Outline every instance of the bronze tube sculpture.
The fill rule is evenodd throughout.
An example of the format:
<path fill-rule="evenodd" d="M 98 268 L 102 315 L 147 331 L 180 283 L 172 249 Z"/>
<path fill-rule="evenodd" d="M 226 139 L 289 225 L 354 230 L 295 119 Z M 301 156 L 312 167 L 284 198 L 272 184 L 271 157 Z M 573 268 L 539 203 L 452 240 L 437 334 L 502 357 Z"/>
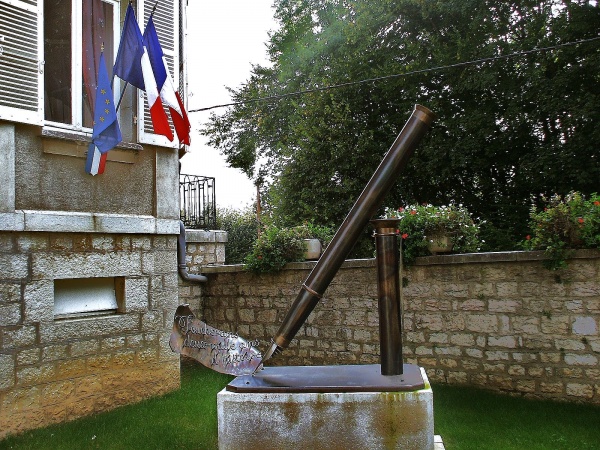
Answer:
<path fill-rule="evenodd" d="M 370 221 L 375 228 L 376 258 L 377 263 L 378 291 L 379 329 L 381 375 L 403 375 L 402 335 L 402 324 L 400 298 L 399 245 L 396 231 L 400 221 L 399 219 L 380 219 Z"/>
<path fill-rule="evenodd" d="M 287 347 L 307 318 L 315 307 L 371 218 L 375 214 L 400 173 L 405 167 L 414 150 L 430 127 L 436 115 L 422 105 L 416 105 L 411 116 L 350 211 L 329 245 L 305 281 L 272 342 L 271 346 L 263 358 L 263 362 Z"/>

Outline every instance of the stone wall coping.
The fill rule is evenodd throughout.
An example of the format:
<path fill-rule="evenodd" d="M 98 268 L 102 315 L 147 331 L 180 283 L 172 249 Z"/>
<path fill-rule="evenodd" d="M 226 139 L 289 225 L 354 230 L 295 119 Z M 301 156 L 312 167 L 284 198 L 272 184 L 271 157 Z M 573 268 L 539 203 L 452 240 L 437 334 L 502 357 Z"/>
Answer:
<path fill-rule="evenodd" d="M 200 270 L 203 274 L 218 273 L 224 273 L 241 272 L 245 271 L 245 264 L 234 264 L 232 265 L 209 265 L 201 266 Z M 347 260 L 342 264 L 342 268 L 355 268 L 374 267 L 376 266 L 374 257 L 367 259 L 353 259 Z M 317 261 L 306 261 L 302 262 L 295 262 L 289 263 L 281 270 L 306 270 L 311 269 L 315 266 Z"/>
<path fill-rule="evenodd" d="M 203 265 L 199 267 L 199 272 L 203 274 L 210 274 L 229 273 L 242 272 L 246 269 L 244 264 L 232 264 L 230 265 Z"/>
<path fill-rule="evenodd" d="M 81 212 L 30 210 L 17 210 L 13 212 L 0 213 L 0 231 L 66 232 L 105 233 L 140 234 L 156 234 L 179 235 L 179 219 L 161 219 L 145 215 L 129 215 Z"/>
<path fill-rule="evenodd" d="M 543 260 L 547 258 L 543 251 L 509 251 L 505 252 L 496 252 L 476 253 L 441 255 L 437 255 L 417 258 L 414 264 L 416 266 L 435 265 L 458 264 L 488 263 L 493 262 L 510 262 Z M 234 265 L 209 265 L 200 267 L 200 271 L 204 274 L 242 272 L 246 269 L 244 264 L 236 264 Z M 353 268 L 376 267 L 376 263 L 374 258 L 366 259 L 353 259 L 347 260 L 343 263 L 342 268 Z M 600 258 L 600 249 L 580 249 L 573 252 L 568 259 L 583 259 Z M 294 270 L 311 269 L 316 265 L 316 261 L 299 262 L 289 263 L 282 270 Z"/>
<path fill-rule="evenodd" d="M 224 243 L 228 242 L 228 235 L 226 231 L 218 230 L 206 230 L 186 229 L 186 243 Z"/>
<path fill-rule="evenodd" d="M 465 264 L 480 263 L 503 262 L 531 261 L 548 259 L 544 251 L 507 251 L 505 252 L 491 252 L 437 255 L 416 258 L 414 265 Z M 568 259 L 583 259 L 596 258 L 600 257 L 600 250 L 596 249 L 582 249 L 573 251 Z"/>

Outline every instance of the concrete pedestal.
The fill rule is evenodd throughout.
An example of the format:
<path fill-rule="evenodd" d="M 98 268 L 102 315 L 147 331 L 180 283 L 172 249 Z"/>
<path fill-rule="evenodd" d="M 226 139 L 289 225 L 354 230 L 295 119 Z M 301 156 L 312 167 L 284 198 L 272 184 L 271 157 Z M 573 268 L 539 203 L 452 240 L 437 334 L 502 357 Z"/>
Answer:
<path fill-rule="evenodd" d="M 424 370 L 420 368 L 424 383 L 424 388 L 412 391 L 394 392 L 257 392 L 243 393 L 224 390 L 217 395 L 219 439 L 219 450 L 315 449 L 419 449 L 434 450 L 433 394 Z"/>

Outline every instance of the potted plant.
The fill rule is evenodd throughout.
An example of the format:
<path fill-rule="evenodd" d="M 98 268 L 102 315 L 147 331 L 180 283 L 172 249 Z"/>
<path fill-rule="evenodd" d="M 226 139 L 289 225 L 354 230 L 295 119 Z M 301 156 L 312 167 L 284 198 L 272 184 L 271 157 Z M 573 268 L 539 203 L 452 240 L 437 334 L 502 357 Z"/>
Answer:
<path fill-rule="evenodd" d="M 251 251 L 245 258 L 246 269 L 255 272 L 259 273 L 279 271 L 289 262 L 302 260 L 305 252 L 305 245 L 303 239 L 290 228 L 280 228 L 271 224 L 265 228 L 255 242 Z"/>
<path fill-rule="evenodd" d="M 321 226 L 309 223 L 293 228 L 304 241 L 306 249 L 305 254 L 305 260 L 315 260 L 319 258 L 323 250 L 328 246 L 334 235 L 332 228 L 325 226 Z"/>
<path fill-rule="evenodd" d="M 301 226 L 288 228 L 271 225 L 266 227 L 255 242 L 251 251 L 245 258 L 246 268 L 257 273 L 274 272 L 281 270 L 288 262 L 301 261 L 308 259 L 318 259 L 322 248 L 327 247 L 333 236 L 333 232 L 329 227 L 319 226 L 312 224 L 306 224 Z M 318 253 L 308 253 L 308 241 L 317 239 L 318 247 Z"/>
<path fill-rule="evenodd" d="M 544 261 L 544 265 L 550 269 L 558 269 L 566 267 L 566 260 L 575 248 L 600 248 L 600 195 L 593 193 L 588 200 L 579 192 L 571 192 L 563 197 L 557 194 L 548 199 L 541 195 L 542 209 L 532 206 L 530 214 L 530 224 L 531 234 L 526 237 L 523 247 L 529 250 L 544 250 L 549 259 Z"/>
<path fill-rule="evenodd" d="M 468 210 L 461 205 L 435 206 L 427 204 L 424 205 L 413 205 L 397 208 L 385 208 L 385 218 L 400 218 L 398 233 L 402 240 L 403 263 L 408 264 L 414 262 L 415 257 L 453 251 L 459 253 L 473 252 L 478 251 L 482 242 L 478 237 L 479 227 L 474 222 Z"/>

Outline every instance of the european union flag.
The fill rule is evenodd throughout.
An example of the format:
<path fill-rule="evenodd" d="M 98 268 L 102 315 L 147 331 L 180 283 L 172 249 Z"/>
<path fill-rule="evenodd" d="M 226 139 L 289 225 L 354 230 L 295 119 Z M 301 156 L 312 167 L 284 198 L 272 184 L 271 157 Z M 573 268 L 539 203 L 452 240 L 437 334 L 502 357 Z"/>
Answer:
<path fill-rule="evenodd" d="M 103 52 L 100 57 L 98 78 L 95 103 L 92 142 L 102 154 L 107 152 L 123 140 L 117 119 L 113 95 L 106 67 Z"/>
<path fill-rule="evenodd" d="M 122 34 L 115 63 L 113 67 L 113 74 L 141 90 L 146 91 L 143 71 L 141 63 L 142 57 L 144 53 L 143 38 L 138 24 L 136 20 L 134 11 L 130 2 L 127 8 Z"/>

